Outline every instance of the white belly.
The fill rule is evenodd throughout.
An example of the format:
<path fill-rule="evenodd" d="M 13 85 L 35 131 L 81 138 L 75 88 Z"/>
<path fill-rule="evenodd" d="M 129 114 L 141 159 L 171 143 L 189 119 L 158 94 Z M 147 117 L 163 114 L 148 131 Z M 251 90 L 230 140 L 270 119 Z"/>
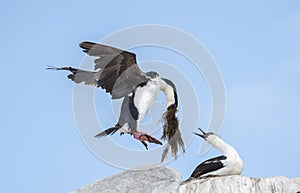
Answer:
<path fill-rule="evenodd" d="M 226 160 L 222 161 L 222 163 L 226 166 L 218 170 L 210 172 L 202 176 L 215 175 L 221 175 L 219 176 L 226 175 L 240 175 L 243 169 L 243 164 L 242 160 L 238 157 L 235 157 L 231 159 L 230 158 Z"/>
<path fill-rule="evenodd" d="M 130 133 L 130 131 L 128 123 L 126 122 L 119 130 L 119 132 L 124 133 Z"/>
<path fill-rule="evenodd" d="M 145 86 L 136 89 L 134 99 L 134 104 L 138 110 L 139 114 L 137 125 L 139 125 L 154 102 L 157 96 L 160 89 L 160 86 L 154 82 L 153 81 L 149 81 Z"/>

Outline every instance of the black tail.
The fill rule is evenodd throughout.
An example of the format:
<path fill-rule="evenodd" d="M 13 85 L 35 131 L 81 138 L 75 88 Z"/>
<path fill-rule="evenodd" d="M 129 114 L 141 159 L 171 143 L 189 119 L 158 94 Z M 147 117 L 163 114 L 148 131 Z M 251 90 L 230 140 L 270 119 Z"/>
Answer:
<path fill-rule="evenodd" d="M 62 68 L 56 67 L 51 66 L 45 69 L 50 70 L 63 70 L 72 72 L 67 77 L 73 81 L 77 83 L 79 83 L 83 82 L 87 85 L 96 86 L 98 86 L 97 81 L 95 75 L 96 72 L 87 71 L 74 68 L 70 67 L 60 67 Z"/>
<path fill-rule="evenodd" d="M 115 125 L 115 126 L 105 130 L 102 132 L 94 136 L 100 138 L 108 135 L 112 135 L 121 128 L 120 125 L 116 124 L 118 125 Z"/>

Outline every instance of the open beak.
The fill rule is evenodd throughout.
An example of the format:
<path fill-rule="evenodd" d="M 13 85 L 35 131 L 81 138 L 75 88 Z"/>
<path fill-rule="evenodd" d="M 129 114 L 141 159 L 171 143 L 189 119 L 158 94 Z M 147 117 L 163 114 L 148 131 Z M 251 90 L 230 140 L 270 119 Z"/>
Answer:
<path fill-rule="evenodd" d="M 204 139 L 205 139 L 205 137 L 206 133 L 200 128 L 197 128 L 203 133 L 201 134 L 200 134 L 193 132 L 194 134 L 199 136 Z"/>

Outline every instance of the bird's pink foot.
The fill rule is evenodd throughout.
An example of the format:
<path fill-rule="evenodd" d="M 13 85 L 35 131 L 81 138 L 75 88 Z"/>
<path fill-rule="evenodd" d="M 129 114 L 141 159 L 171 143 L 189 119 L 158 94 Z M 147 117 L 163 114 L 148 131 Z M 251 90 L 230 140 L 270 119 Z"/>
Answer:
<path fill-rule="evenodd" d="M 149 135 L 145 132 L 141 131 L 138 131 L 133 134 L 134 138 L 140 141 L 141 141 L 141 142 L 145 147 L 147 150 L 148 148 L 146 141 L 150 142 L 148 143 L 153 143 L 157 144 L 162 145 L 162 143 L 160 141 L 153 137 Z"/>

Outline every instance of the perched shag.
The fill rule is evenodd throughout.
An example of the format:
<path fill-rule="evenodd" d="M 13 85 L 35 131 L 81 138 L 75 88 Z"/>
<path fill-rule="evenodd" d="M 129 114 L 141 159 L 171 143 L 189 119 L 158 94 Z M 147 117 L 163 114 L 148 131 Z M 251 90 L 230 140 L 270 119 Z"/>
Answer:
<path fill-rule="evenodd" d="M 209 159 L 203 162 L 195 168 L 189 179 L 185 181 L 188 181 L 197 178 L 207 177 L 214 176 L 237 175 L 241 174 L 241 173 L 243 169 L 243 163 L 240 157 L 235 149 L 230 145 L 225 142 L 222 138 L 215 134 L 211 132 L 205 133 L 202 129 L 198 128 L 202 133 L 203 134 L 193 133 L 199 136 L 205 140 L 214 147 L 223 153 L 223 155 Z"/>

